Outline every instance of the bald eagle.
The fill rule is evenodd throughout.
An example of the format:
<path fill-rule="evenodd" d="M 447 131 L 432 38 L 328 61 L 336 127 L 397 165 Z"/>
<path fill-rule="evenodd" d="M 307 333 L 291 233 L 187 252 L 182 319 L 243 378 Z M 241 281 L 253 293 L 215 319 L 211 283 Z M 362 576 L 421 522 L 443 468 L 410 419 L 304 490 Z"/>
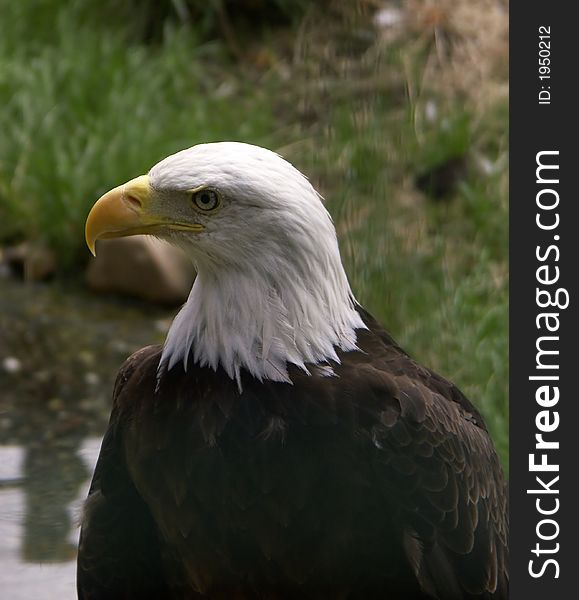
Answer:
<path fill-rule="evenodd" d="M 194 146 L 160 161 L 150 172 L 104 194 L 92 208 L 86 223 L 86 240 L 93 253 L 96 239 L 143 234 L 157 236 L 184 249 L 198 268 L 190 296 L 170 327 L 164 346 L 145 347 L 126 360 L 117 377 L 111 418 L 102 446 L 84 512 L 78 557 L 77 588 L 81 599 L 218 598 L 228 599 L 377 598 L 426 600 L 507 599 L 507 499 L 504 476 L 481 414 L 453 384 L 413 360 L 354 298 L 340 259 L 335 229 L 318 193 L 298 170 L 272 151 L 246 144 L 225 142 Z"/>

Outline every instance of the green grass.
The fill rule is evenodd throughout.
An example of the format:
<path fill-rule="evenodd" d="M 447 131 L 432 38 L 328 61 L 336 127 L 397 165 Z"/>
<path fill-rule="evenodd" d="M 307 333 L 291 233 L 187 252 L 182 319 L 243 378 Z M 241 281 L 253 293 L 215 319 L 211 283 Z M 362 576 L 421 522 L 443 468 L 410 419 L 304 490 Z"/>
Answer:
<path fill-rule="evenodd" d="M 404 52 L 404 40 L 381 50 L 376 79 L 387 84 L 373 90 L 341 76 L 338 68 L 327 90 L 316 88 L 317 64 L 311 63 L 301 70 L 286 59 L 282 45 L 272 41 L 267 51 L 270 68 L 234 63 L 224 41 L 207 41 L 203 23 L 184 25 L 166 21 L 160 40 L 145 45 L 141 40 L 142 20 L 112 19 L 85 0 L 13 2 L 0 0 L 3 22 L 11 22 L 0 40 L 0 243 L 26 238 L 45 241 L 58 252 L 63 270 L 79 268 L 88 255 L 83 243 L 83 224 L 90 206 L 102 192 L 143 172 L 165 155 L 199 142 L 232 138 L 278 149 L 306 173 L 325 196 L 338 228 L 345 265 L 357 296 L 416 358 L 456 382 L 484 413 L 505 465 L 508 457 L 507 360 L 507 198 L 506 175 L 506 101 L 497 102 L 482 115 L 460 97 L 440 97 L 440 91 L 424 89 L 409 100 L 403 67 L 418 80 L 426 57 L 420 52 Z M 416 176 L 462 156 L 470 157 L 469 168 L 444 200 L 436 200 L 416 189 Z M 423 117 L 426 98 L 435 98 L 440 112 L 431 124 Z M 475 166 L 480 155 L 498 167 L 488 175 Z"/>
<path fill-rule="evenodd" d="M 17 24 L 28 17 L 30 29 L 0 43 L 0 187 L 0 239 L 25 236 L 47 241 L 58 253 L 65 266 L 78 262 L 84 254 L 82 231 L 87 212 L 94 201 L 109 188 L 147 170 L 162 157 L 195 143 L 232 137 L 265 143 L 272 126 L 267 98 L 255 95 L 251 84 L 236 76 L 227 76 L 226 68 L 230 67 L 220 46 L 200 44 L 193 30 L 183 28 L 170 30 L 162 47 L 126 42 L 126 36 L 118 30 L 76 20 L 76 3 L 43 2 L 61 8 L 37 21 L 33 15 L 13 15 Z M 47 41 L 23 46 L 21 40 L 35 35 Z M 3 14 L 24 4 L 3 2 Z M 32 24 L 37 22 L 44 27 L 39 31 Z M 210 66 L 220 64 L 218 72 Z"/>

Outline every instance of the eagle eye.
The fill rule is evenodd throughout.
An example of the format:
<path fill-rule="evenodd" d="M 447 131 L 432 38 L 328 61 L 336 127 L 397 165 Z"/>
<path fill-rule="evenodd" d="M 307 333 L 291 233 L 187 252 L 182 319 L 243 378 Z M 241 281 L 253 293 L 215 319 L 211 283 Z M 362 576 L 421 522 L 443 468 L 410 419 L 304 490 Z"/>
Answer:
<path fill-rule="evenodd" d="M 205 188 L 193 193 L 192 200 L 196 208 L 204 212 L 210 212 L 215 210 L 219 207 L 221 202 L 219 193 L 213 189 Z"/>

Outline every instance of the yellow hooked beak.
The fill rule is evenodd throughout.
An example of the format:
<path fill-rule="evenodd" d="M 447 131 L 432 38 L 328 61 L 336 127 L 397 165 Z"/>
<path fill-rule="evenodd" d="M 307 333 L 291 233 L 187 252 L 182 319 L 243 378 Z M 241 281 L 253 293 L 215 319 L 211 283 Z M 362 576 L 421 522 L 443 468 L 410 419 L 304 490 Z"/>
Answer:
<path fill-rule="evenodd" d="M 142 234 L 156 234 L 168 229 L 183 230 L 198 232 L 204 230 L 204 226 L 200 224 L 173 223 L 168 219 L 163 219 L 150 213 L 152 195 L 148 176 L 144 175 L 136 178 L 107 192 L 93 206 L 87 218 L 85 226 L 85 236 L 86 242 L 92 254 L 96 256 L 95 245 L 96 239 L 104 239 Z"/>
<path fill-rule="evenodd" d="M 103 239 L 126 236 L 150 232 L 155 223 L 146 217 L 146 210 L 150 197 L 150 190 L 148 176 L 141 176 L 111 190 L 102 196 L 93 206 L 87 218 L 85 229 L 85 236 L 86 242 L 92 254 L 96 256 L 95 243 L 97 239 Z"/>

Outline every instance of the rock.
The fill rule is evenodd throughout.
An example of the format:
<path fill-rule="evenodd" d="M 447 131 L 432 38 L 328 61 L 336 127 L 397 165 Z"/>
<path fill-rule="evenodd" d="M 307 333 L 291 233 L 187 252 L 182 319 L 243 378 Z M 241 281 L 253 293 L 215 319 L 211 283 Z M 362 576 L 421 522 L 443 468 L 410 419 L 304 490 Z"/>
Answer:
<path fill-rule="evenodd" d="M 43 281 L 48 279 L 56 273 L 57 265 L 56 254 L 44 244 L 40 243 L 24 242 L 23 243 L 5 248 L 0 256 L 0 262 L 8 269 L 11 274 L 21 277 L 27 281 Z"/>
<path fill-rule="evenodd" d="M 99 384 L 100 382 L 100 378 L 98 374 L 93 372 L 87 372 L 84 377 L 85 381 L 85 383 L 89 386 L 95 386 Z"/>
<path fill-rule="evenodd" d="M 12 356 L 8 356 L 3 359 L 2 364 L 4 370 L 8 373 L 17 373 L 21 370 L 22 366 L 20 359 Z"/>
<path fill-rule="evenodd" d="M 97 243 L 97 257 L 89 262 L 86 277 L 87 285 L 92 290 L 100 292 L 119 293 L 166 305 L 175 305 L 183 303 L 188 297 L 195 275 L 194 268 L 183 252 L 168 244 L 143 236 L 133 236 L 124 238 L 101 240 Z"/>

